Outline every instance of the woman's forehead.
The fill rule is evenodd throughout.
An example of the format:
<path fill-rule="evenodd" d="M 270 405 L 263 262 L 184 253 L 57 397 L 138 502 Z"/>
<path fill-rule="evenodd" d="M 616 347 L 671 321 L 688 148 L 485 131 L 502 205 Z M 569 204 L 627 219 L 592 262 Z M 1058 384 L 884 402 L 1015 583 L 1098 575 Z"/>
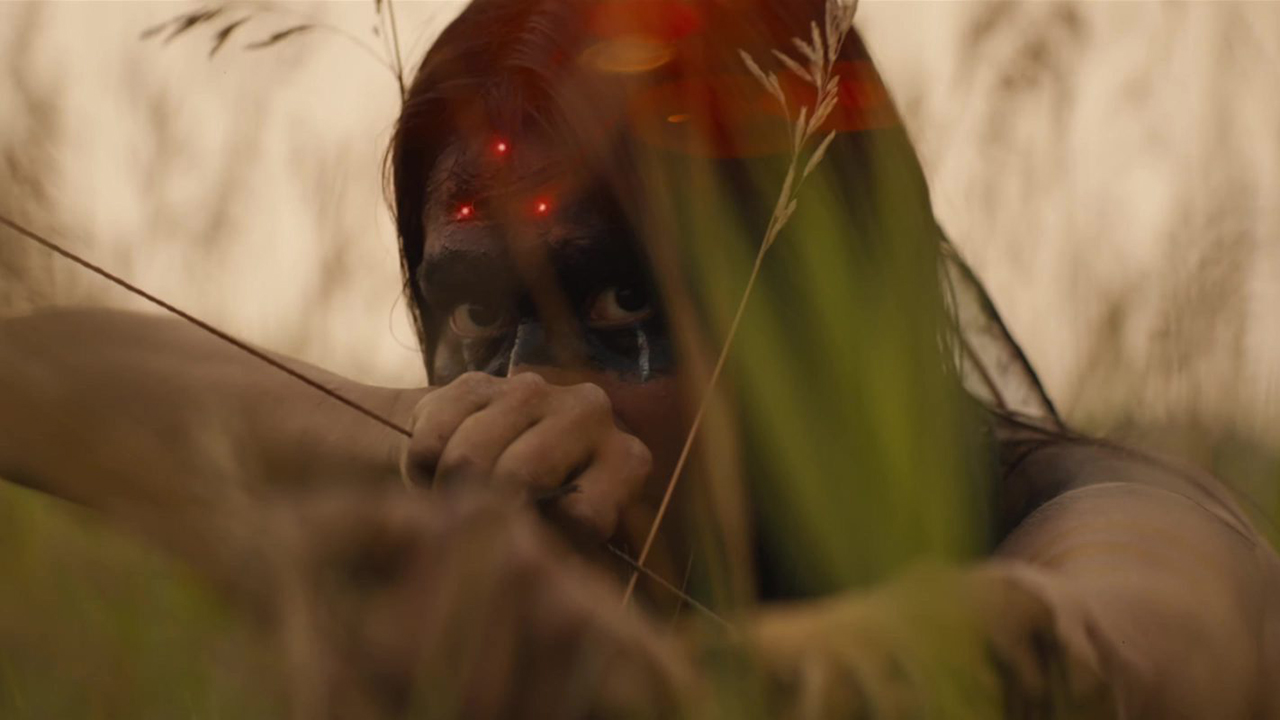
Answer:
<path fill-rule="evenodd" d="M 477 211 L 482 206 L 491 206 L 491 210 L 509 215 L 513 204 L 545 204 L 549 211 L 551 204 L 568 205 L 587 195 L 591 184 L 580 170 L 581 164 L 572 162 L 570 151 L 539 136 L 511 136 L 495 133 L 482 136 L 462 135 L 452 140 L 437 158 L 429 173 L 424 206 L 425 220 L 430 224 L 433 217 L 453 215 L 468 205 Z M 462 219 L 477 219 L 464 212 Z"/>
<path fill-rule="evenodd" d="M 465 256 L 487 258 L 487 262 L 511 262 L 533 250 L 535 255 L 599 256 L 592 246 L 636 261 L 633 235 L 599 182 L 592 182 L 556 146 L 542 138 L 496 135 L 483 138 L 460 137 L 447 146 L 432 169 L 425 212 L 424 274 L 440 280 L 438 270 L 449 266 L 449 262 L 433 268 L 438 261 Z"/>

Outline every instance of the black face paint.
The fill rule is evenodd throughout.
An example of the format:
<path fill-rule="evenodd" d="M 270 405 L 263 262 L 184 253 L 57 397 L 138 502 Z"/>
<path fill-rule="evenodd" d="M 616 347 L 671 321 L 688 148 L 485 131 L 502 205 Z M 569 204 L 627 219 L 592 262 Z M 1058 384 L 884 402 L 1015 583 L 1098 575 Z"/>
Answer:
<path fill-rule="evenodd" d="M 547 340 L 545 329 L 541 322 L 527 321 L 520 324 L 516 329 L 510 352 L 506 360 L 507 366 L 532 365 L 548 366 L 557 364 L 556 356 Z"/>
<path fill-rule="evenodd" d="M 422 263 L 415 271 L 427 326 L 433 329 L 433 382 L 446 383 L 467 369 L 504 377 L 518 366 L 542 366 L 609 374 L 627 382 L 641 383 L 674 372 L 673 348 L 650 274 L 651 269 L 625 213 L 607 191 L 581 175 L 558 151 L 535 136 L 512 142 L 509 156 L 457 142 L 450 160 L 442 158 L 432 172 Z M 559 289 L 565 303 L 557 311 L 572 315 L 544 325 L 530 288 Z"/>
<path fill-rule="evenodd" d="M 586 350 L 586 361 L 592 368 L 613 373 L 626 380 L 642 383 L 647 382 L 657 376 L 669 375 L 675 365 L 670 339 L 661 322 L 654 318 L 627 327 L 603 329 L 587 329 L 584 335 Z"/>
<path fill-rule="evenodd" d="M 495 376 L 507 376 L 513 367 L 524 365 L 564 366 L 566 357 L 576 358 L 575 364 L 586 369 L 613 374 L 628 382 L 645 383 L 659 376 L 670 375 L 674 366 L 672 344 L 660 319 L 655 317 L 628 326 L 613 328 L 583 328 L 575 347 L 554 347 L 548 340 L 544 326 L 537 320 L 525 320 L 503 338 L 488 341 L 487 347 L 479 347 L 474 343 L 463 343 L 469 370 L 480 370 Z"/>

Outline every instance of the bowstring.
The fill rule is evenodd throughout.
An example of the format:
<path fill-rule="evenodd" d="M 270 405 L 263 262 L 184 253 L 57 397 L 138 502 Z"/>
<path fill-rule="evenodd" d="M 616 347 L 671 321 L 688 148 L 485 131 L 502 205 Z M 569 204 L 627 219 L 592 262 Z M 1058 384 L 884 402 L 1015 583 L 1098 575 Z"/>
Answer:
<path fill-rule="evenodd" d="M 93 273 L 219 339 L 394 432 L 410 440 L 413 436 L 412 431 L 332 389 L 250 345 L 101 267 L 0 213 L 0 223 L 20 236 Z M 732 629 L 731 625 L 717 614 L 612 544 L 606 544 L 607 549 L 635 572 L 643 574 L 684 602 L 728 629 Z M 554 500 L 563 495 L 564 491 L 553 491 L 538 502 Z M 406 479 L 401 477 L 407 488 L 411 487 Z"/>
<path fill-rule="evenodd" d="M 374 421 L 407 437 L 412 437 L 411 431 L 384 417 L 369 408 L 334 391 L 315 380 L 221 330 L 161 299 L 4 216 L 0 214 L 0 223 L 22 236 L 60 256 L 92 272 L 135 295 L 140 297 L 301 382 Z"/>

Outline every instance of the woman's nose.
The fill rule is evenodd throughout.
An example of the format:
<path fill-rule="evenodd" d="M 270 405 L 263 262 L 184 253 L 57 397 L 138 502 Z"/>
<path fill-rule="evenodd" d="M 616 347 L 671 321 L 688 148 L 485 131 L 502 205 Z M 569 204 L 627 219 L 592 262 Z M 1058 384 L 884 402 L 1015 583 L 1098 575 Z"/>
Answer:
<path fill-rule="evenodd" d="M 581 353 L 574 350 L 579 343 L 562 332 L 556 337 L 552 337 L 542 322 L 531 320 L 520 323 L 517 330 L 505 374 L 510 377 L 522 372 L 536 372 L 553 384 L 572 384 L 580 381 Z"/>
<path fill-rule="evenodd" d="M 514 374 L 511 370 L 518 367 L 528 365 L 542 366 L 555 365 L 557 360 L 547 337 L 547 332 L 541 322 L 535 321 L 524 321 L 517 327 L 508 367 L 508 375 Z"/>

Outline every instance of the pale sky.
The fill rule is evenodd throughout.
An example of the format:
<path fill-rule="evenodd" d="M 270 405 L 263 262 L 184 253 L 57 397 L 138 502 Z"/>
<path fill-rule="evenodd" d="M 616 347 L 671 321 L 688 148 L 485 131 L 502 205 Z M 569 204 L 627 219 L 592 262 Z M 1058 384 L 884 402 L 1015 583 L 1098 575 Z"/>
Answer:
<path fill-rule="evenodd" d="M 1275 331 L 1280 294 L 1280 5 L 1269 3 L 1006 3 L 869 0 L 857 19 L 921 148 L 941 221 L 976 267 L 1066 415 L 1100 427 L 1123 415 L 1156 422 L 1198 415 L 1237 420 L 1264 438 L 1280 439 L 1280 334 Z M 210 61 L 211 31 L 193 31 L 169 44 L 137 38 L 143 28 L 196 6 L 187 3 L 81 2 L 0 4 L 0 143 L 5 143 L 0 208 L 16 213 L 133 281 L 242 337 L 372 383 L 420 383 L 419 361 L 400 301 L 395 243 L 381 195 L 380 165 L 396 107 L 395 82 L 361 48 L 334 33 L 315 32 L 258 52 L 237 47 L 314 16 L 376 47 L 372 1 L 323 3 L 279 3 L 260 13 Z M 9 312 L 50 304 L 85 303 L 141 308 L 139 302 L 37 252 L 10 248 L 22 264 L 24 290 L 0 292 Z M 459 2 L 397 2 L 406 55 L 416 60 Z"/>

